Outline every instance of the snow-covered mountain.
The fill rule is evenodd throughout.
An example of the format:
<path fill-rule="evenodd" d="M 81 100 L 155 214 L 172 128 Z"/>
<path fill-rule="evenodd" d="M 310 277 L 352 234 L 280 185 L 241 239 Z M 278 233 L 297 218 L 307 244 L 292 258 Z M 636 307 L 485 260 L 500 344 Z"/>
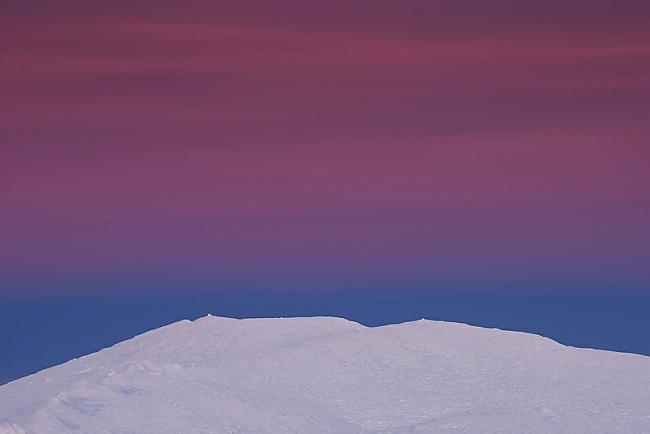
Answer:
<path fill-rule="evenodd" d="M 650 433 L 650 357 L 568 347 L 536 335 L 425 320 L 373 328 L 335 317 L 239 320 L 208 316 L 195 321 L 182 321 L 157 329 L 93 354 L 65 363 L 0 387 L 0 433 L 158 433 L 421 433 L 428 432 L 515 433 Z"/>

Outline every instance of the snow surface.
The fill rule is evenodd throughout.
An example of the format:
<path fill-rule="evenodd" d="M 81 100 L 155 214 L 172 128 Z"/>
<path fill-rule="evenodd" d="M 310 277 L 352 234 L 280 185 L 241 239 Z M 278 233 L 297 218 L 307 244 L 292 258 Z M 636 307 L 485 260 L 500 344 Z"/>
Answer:
<path fill-rule="evenodd" d="M 446 432 L 498 433 L 646 433 L 650 432 L 650 357 L 568 347 L 536 335 L 426 320 L 373 328 L 335 317 L 242 320 L 209 316 L 193 321 L 181 321 L 149 332 L 93 354 L 48 369 L 0 387 L 0 434 L 92 433 L 413 433 Z"/>

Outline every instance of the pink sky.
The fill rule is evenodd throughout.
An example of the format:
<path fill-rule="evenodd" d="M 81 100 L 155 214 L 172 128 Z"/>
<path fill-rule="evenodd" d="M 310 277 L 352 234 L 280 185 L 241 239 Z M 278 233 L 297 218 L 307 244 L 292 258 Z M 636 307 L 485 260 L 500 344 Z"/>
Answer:
<path fill-rule="evenodd" d="M 538 5 L 477 1 L 355 2 L 201 2 L 140 2 L 17 2 L 0 13 L 0 295 L 190 288 L 219 291 L 227 289 L 314 290 L 366 289 L 416 291 L 500 290 L 647 290 L 650 279 L 650 122 L 650 32 L 647 28 L 650 4 L 640 1 L 553 1 Z"/>

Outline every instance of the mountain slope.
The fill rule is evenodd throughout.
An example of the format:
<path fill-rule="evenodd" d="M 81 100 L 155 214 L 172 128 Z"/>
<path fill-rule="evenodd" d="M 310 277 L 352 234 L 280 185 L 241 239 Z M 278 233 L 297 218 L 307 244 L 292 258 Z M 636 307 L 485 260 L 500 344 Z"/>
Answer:
<path fill-rule="evenodd" d="M 250 319 L 240 320 L 208 316 L 195 321 L 182 321 L 141 335 L 112 347 L 32 375 L 0 387 L 0 433 L 271 433 L 561 432 L 571 433 L 592 432 L 632 433 L 650 432 L 650 357 L 568 347 L 535 335 L 474 327 L 455 323 L 423 321 L 373 328 L 337 318 Z"/>

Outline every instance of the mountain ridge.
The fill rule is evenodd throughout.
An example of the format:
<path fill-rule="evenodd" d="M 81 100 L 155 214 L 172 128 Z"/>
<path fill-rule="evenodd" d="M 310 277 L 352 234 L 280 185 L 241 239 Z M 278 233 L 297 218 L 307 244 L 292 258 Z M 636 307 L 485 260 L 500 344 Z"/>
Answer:
<path fill-rule="evenodd" d="M 420 320 L 371 328 L 338 317 L 255 318 L 241 319 L 207 316 L 193 321 L 183 320 L 147 332 L 113 346 L 0 386 L 0 433 L 35 433 L 82 432 L 127 433 L 207 432 L 270 433 L 311 432 L 315 433 L 487 432 L 622 432 L 650 432 L 650 356 L 568 347 L 542 336 L 442 321 Z"/>

